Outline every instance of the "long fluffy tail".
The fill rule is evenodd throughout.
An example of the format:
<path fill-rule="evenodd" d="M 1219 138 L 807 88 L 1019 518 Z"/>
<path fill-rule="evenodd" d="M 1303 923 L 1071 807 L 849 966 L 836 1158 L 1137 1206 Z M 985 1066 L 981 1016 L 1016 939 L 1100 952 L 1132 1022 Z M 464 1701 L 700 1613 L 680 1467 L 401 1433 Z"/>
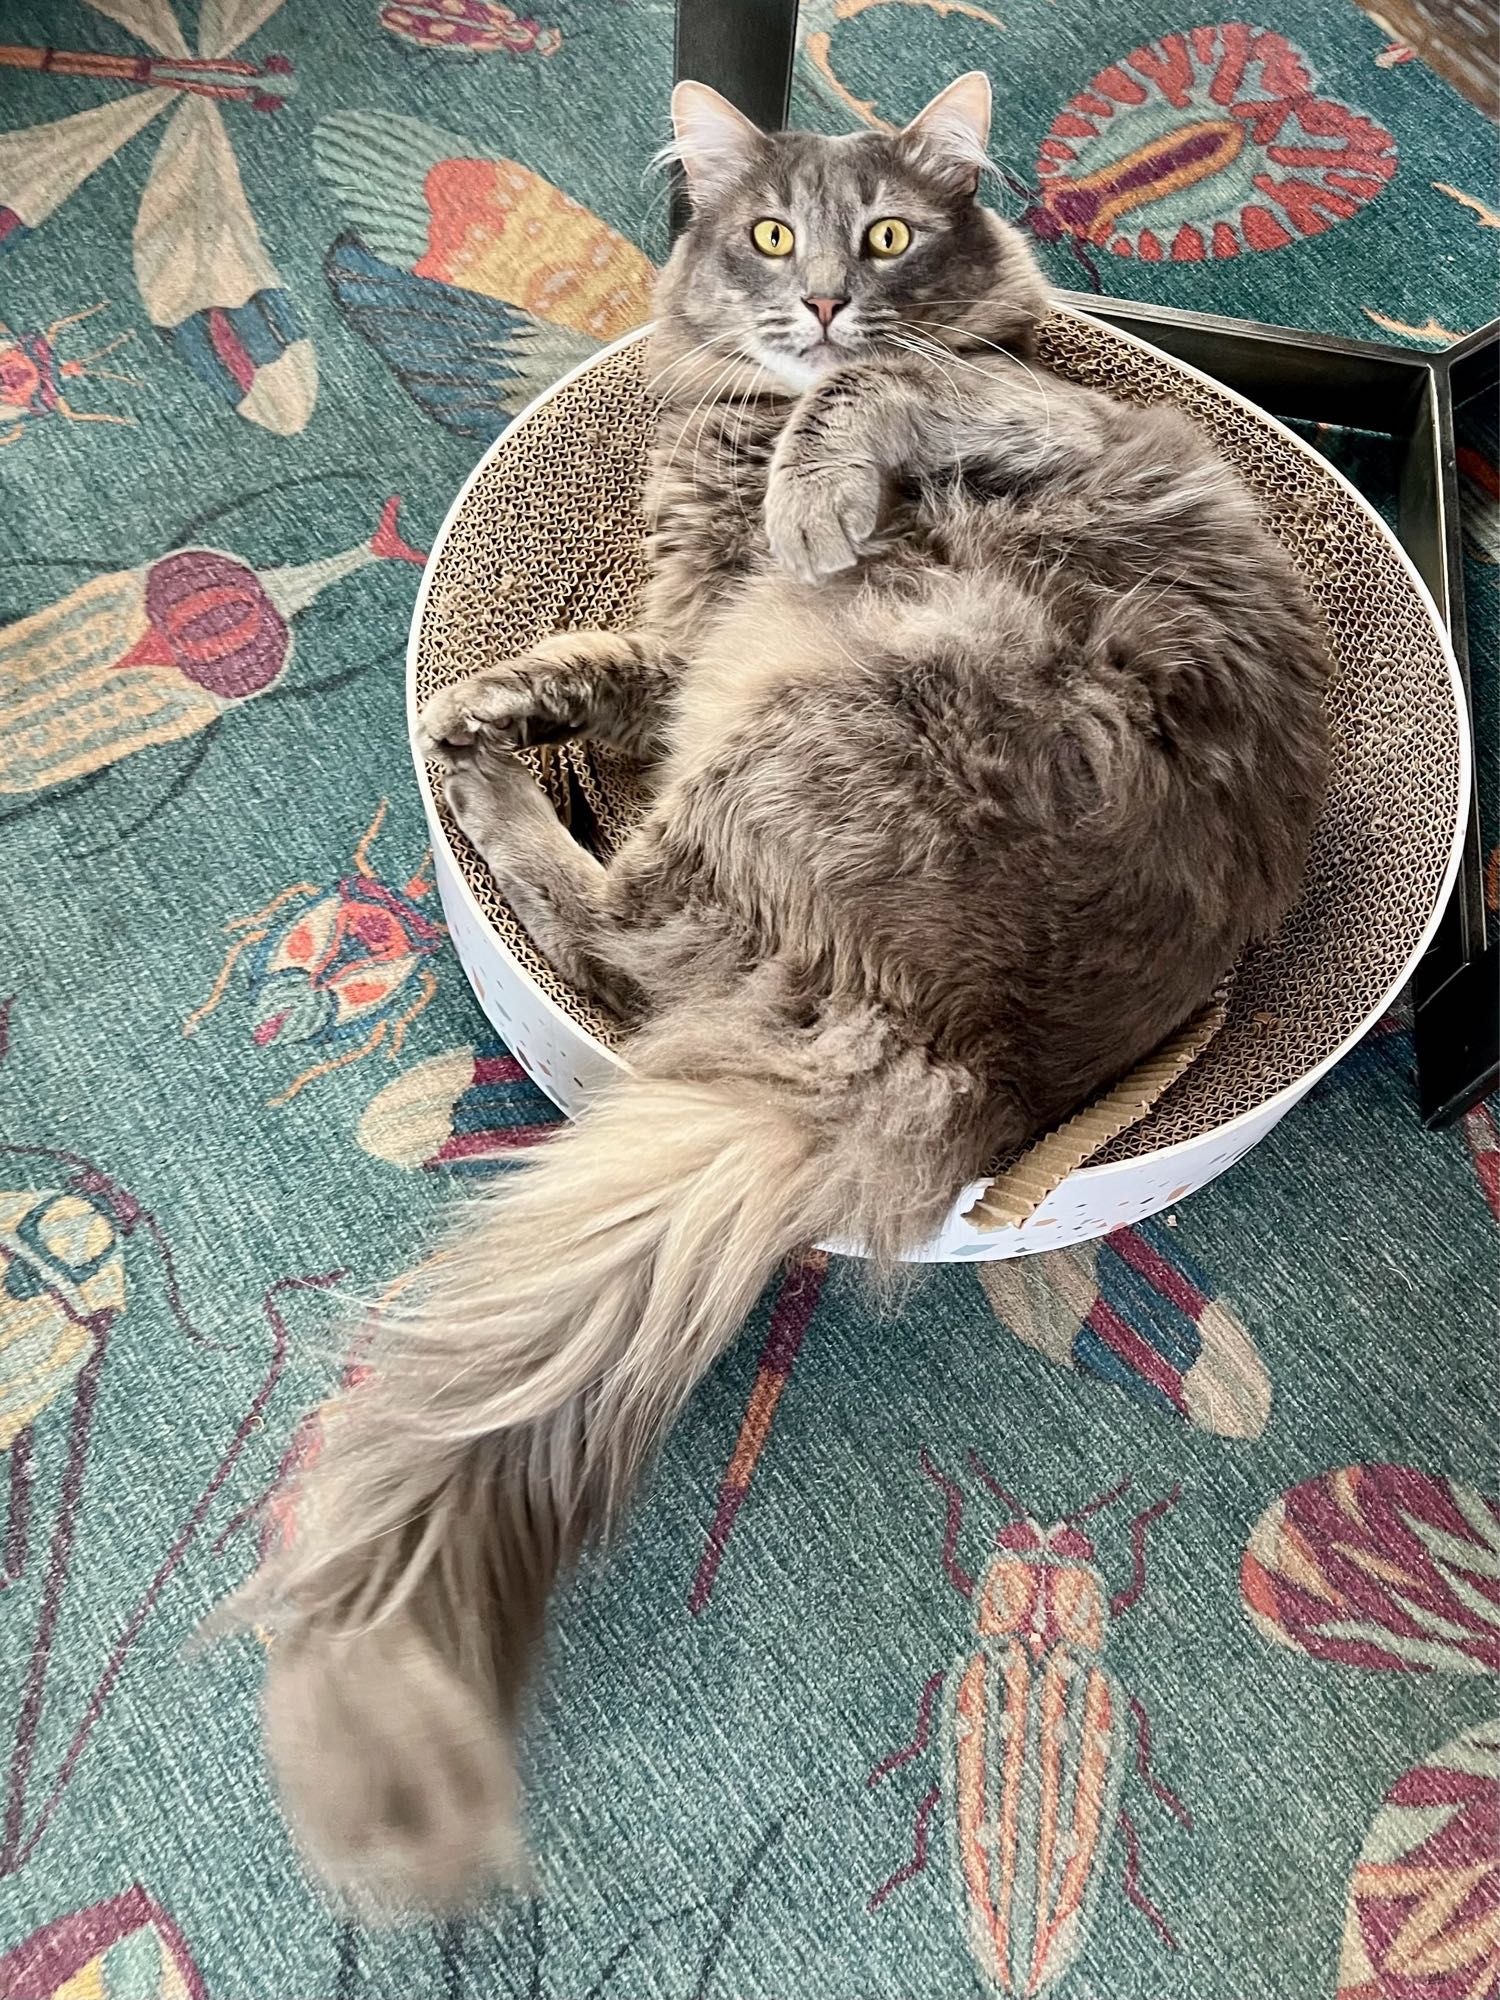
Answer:
<path fill-rule="evenodd" d="M 785 1087 L 736 1077 L 693 1081 L 634 1077 L 460 1216 L 451 1238 L 425 1269 L 418 1307 L 400 1319 L 375 1379 L 336 1409 L 299 1504 L 297 1538 L 265 1579 L 279 1607 L 266 1691 L 266 1737 L 291 1819 L 316 1869 L 357 1898 L 451 1908 L 521 1862 L 510 1734 L 555 1575 L 585 1541 L 608 1529 L 665 1427 L 743 1319 L 777 1264 L 800 1245 L 888 1209 L 879 1163 L 855 1186 L 833 1156 L 879 1140 L 867 1121 L 832 1125 Z M 902 1229 L 923 1230 L 928 1217 L 907 1183 Z"/>

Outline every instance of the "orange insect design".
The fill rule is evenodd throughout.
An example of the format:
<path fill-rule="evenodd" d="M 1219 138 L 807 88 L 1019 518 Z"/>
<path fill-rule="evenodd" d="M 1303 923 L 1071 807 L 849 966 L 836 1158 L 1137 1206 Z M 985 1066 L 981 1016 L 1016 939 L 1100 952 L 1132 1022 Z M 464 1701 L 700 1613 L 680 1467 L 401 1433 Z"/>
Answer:
<path fill-rule="evenodd" d="M 441 947 L 447 932 L 418 905 L 432 890 L 425 853 L 416 874 L 399 889 L 380 880 L 369 858 L 388 809 L 384 800 L 355 850 L 354 871 L 328 892 L 311 882 L 293 884 L 252 915 L 229 920 L 224 929 L 232 939 L 209 997 L 184 1023 L 184 1035 L 193 1034 L 222 1001 L 238 968 L 247 970 L 253 1013 L 251 1038 L 259 1048 L 278 1042 L 298 1043 L 327 1052 L 296 1076 L 270 1103 L 284 1105 L 315 1079 L 364 1058 L 384 1042 L 388 1056 L 398 1055 L 409 1027 L 436 995 L 436 980 L 426 961 Z"/>
<path fill-rule="evenodd" d="M 1161 1803 L 1190 1829 L 1192 1816 L 1179 1798 L 1150 1772 L 1150 1729 L 1144 1709 L 1102 1662 L 1111 1622 L 1138 1603 L 1145 1587 L 1145 1531 L 1178 1501 L 1178 1488 L 1136 1516 L 1131 1529 L 1133 1572 L 1129 1585 L 1109 1595 L 1091 1541 L 1077 1523 L 1121 1498 L 1129 1480 L 1049 1527 L 1042 1525 L 969 1454 L 974 1473 L 1011 1516 L 996 1536 L 995 1553 L 977 1582 L 956 1559 L 964 1495 L 923 1453 L 922 1471 L 945 1495 L 947 1512 L 942 1560 L 948 1579 L 973 1608 L 974 1649 L 947 1673 L 933 1673 L 922 1690 L 915 1739 L 874 1767 L 871 1787 L 928 1749 L 939 1705 L 941 1776 L 918 1806 L 913 1854 L 869 1899 L 871 1912 L 927 1865 L 931 1816 L 943 1805 L 954 1878 L 972 1956 L 993 1992 L 1008 1997 L 1050 1993 L 1082 1951 L 1104 1876 L 1109 1839 L 1118 1826 L 1125 1844 L 1124 1891 L 1172 1950 L 1177 1941 L 1139 1884 L 1139 1837 L 1121 1802 L 1133 1726 L 1137 1772 Z"/>
<path fill-rule="evenodd" d="M 18 441 L 31 421 L 54 414 L 74 423 L 99 422 L 125 426 L 134 420 L 122 415 L 74 409 L 63 390 L 65 380 L 88 378 L 139 386 L 137 377 L 91 366 L 130 341 L 132 333 L 121 333 L 86 355 L 64 358 L 59 349 L 59 335 L 108 307 L 108 300 L 95 305 L 56 319 L 43 331 L 16 332 L 0 320 L 0 448 Z"/>

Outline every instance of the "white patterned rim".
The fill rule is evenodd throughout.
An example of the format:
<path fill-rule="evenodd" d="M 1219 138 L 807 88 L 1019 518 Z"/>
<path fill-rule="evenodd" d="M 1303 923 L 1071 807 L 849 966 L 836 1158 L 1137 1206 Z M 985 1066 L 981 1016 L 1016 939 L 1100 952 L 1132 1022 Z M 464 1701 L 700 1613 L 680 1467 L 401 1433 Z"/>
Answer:
<path fill-rule="evenodd" d="M 1173 367 L 1211 386 L 1277 430 L 1350 496 L 1404 568 L 1439 641 L 1446 665 L 1457 725 L 1460 779 L 1447 867 L 1431 915 L 1399 974 L 1355 1029 L 1332 1052 L 1265 1102 L 1210 1130 L 1125 1162 L 1089 1164 L 1069 1174 L 1022 1226 L 980 1230 L 964 1219 L 986 1183 L 976 1182 L 962 1190 L 939 1233 L 913 1253 L 911 1261 L 993 1260 L 1030 1254 L 1085 1241 L 1146 1218 L 1204 1186 L 1241 1159 L 1385 1014 L 1431 941 L 1456 882 L 1469 804 L 1472 751 L 1466 702 L 1451 643 L 1425 583 L 1387 525 L 1347 478 L 1305 442 L 1249 400 L 1171 356 Z M 649 334 L 646 326 L 610 344 L 552 384 L 499 434 L 465 481 L 434 540 L 416 600 L 407 650 L 407 712 L 412 755 L 433 845 L 435 877 L 455 949 L 488 1020 L 535 1082 L 570 1117 L 625 1067 L 617 1057 L 537 987 L 491 929 L 463 877 L 444 830 L 415 734 L 418 640 L 438 559 L 474 485 L 511 434 L 585 369 Z M 1111 327 L 1112 336 L 1155 355 L 1149 343 Z M 858 1255 L 858 1246 L 834 1242 L 833 1250 Z"/>

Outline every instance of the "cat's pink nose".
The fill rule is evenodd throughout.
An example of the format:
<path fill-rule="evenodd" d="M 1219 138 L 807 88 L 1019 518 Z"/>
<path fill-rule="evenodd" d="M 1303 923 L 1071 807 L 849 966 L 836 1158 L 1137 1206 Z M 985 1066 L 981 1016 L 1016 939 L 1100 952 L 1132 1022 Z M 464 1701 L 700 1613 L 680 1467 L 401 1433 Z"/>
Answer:
<path fill-rule="evenodd" d="M 824 296 L 809 296 L 803 298 L 802 303 L 814 313 L 825 330 L 829 327 L 833 319 L 848 303 L 847 299 Z"/>

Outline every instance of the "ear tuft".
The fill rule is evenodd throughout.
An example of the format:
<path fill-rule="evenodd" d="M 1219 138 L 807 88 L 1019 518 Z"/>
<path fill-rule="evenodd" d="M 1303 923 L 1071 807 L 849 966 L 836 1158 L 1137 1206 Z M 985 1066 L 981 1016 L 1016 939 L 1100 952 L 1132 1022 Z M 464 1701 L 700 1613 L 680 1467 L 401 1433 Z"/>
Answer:
<path fill-rule="evenodd" d="M 764 144 L 765 134 L 724 97 L 705 84 L 685 80 L 675 86 L 670 102 L 675 138 L 660 157 L 679 161 L 685 170 L 691 194 L 697 199 L 716 193 L 740 176 Z"/>
<path fill-rule="evenodd" d="M 987 74 L 974 70 L 959 77 L 935 97 L 898 135 L 922 167 L 955 193 L 974 193 L 981 173 L 992 166 L 987 153 L 992 111 L 992 90 Z"/>

